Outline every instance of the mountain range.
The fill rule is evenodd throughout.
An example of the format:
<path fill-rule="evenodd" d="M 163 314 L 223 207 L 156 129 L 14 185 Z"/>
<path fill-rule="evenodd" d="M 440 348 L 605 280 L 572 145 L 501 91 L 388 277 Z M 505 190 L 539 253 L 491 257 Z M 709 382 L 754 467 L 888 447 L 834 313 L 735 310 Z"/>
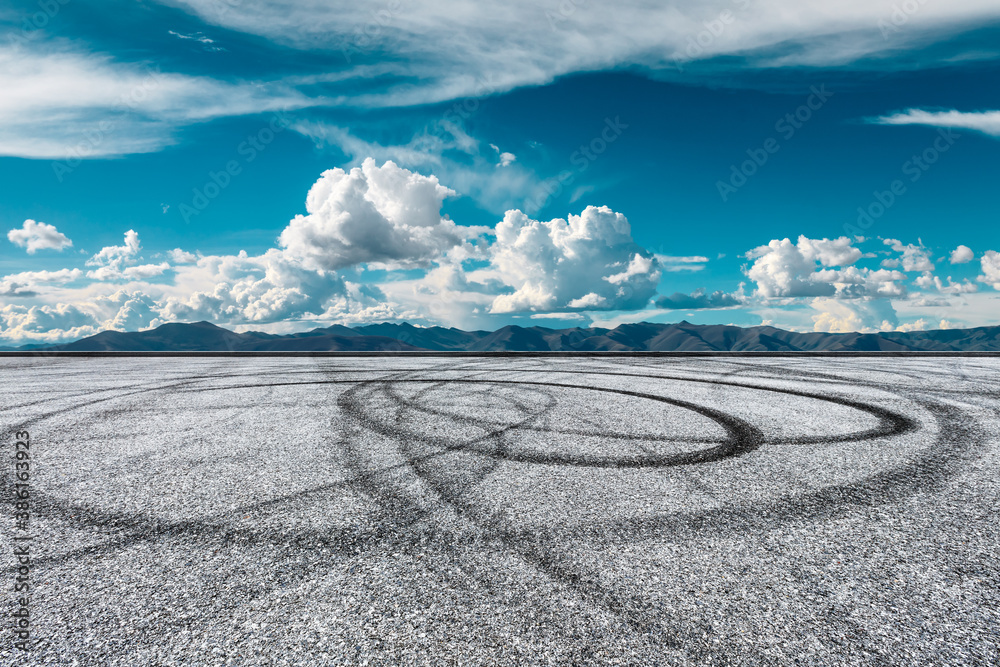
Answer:
<path fill-rule="evenodd" d="M 1000 326 L 908 332 L 854 333 L 791 332 L 768 326 L 697 325 L 684 321 L 670 324 L 644 322 L 620 325 L 614 328 L 584 328 L 552 329 L 541 327 L 506 326 L 495 331 L 465 331 L 454 328 L 414 326 L 410 324 L 386 323 L 352 327 L 338 325 L 285 335 L 251 332 L 237 333 L 207 322 L 165 324 L 151 330 L 138 332 L 105 331 L 67 344 L 0 349 L 7 351 L 42 350 L 46 351 L 173 352 L 286 352 L 337 351 L 353 352 L 448 351 L 452 352 L 639 351 L 689 352 L 752 351 L 792 352 L 831 351 L 949 351 L 1000 352 Z"/>

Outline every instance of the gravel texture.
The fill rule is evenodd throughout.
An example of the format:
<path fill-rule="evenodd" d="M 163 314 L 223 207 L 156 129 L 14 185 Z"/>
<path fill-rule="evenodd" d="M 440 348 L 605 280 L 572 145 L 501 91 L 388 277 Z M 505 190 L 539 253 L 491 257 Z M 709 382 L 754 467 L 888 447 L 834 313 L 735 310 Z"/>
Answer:
<path fill-rule="evenodd" d="M 1000 481 L 1000 359 L 564 358 L 66 359 L 0 358 L 0 405 L 5 419 L 4 496 L 12 499 L 14 431 L 31 431 L 32 651 L 15 651 L 9 621 L 14 605 L 12 540 L 5 537 L 2 664 L 157 665 L 496 664 L 727 665 L 881 665 L 1000 664 Z M 13 507 L 8 504 L 3 535 L 12 535 Z"/>

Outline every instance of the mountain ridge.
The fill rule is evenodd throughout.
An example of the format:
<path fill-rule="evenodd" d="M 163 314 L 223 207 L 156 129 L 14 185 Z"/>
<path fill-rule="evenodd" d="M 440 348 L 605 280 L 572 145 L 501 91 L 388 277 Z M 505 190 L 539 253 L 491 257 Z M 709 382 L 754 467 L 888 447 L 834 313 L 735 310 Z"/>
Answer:
<path fill-rule="evenodd" d="M 193 323 L 168 323 L 151 330 L 136 332 L 105 331 L 70 343 L 51 345 L 28 345 L 17 348 L 0 348 L 4 351 L 157 352 L 241 352 L 350 351 L 529 352 L 588 352 L 592 351 L 631 352 L 750 352 L 923 351 L 1000 352 L 1000 326 L 908 332 L 852 333 L 792 332 L 770 326 L 698 325 L 685 321 L 669 324 L 644 322 L 623 324 L 611 329 L 598 327 L 558 329 L 509 325 L 493 331 L 467 331 L 437 326 L 420 327 L 405 323 L 388 322 L 351 327 L 340 325 L 283 335 L 252 331 L 237 333 L 205 321 Z"/>

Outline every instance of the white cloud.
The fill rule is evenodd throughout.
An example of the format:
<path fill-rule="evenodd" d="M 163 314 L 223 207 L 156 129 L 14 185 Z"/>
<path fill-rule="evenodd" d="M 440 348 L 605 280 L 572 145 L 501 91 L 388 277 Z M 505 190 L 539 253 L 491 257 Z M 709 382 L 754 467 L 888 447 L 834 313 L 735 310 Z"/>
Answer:
<path fill-rule="evenodd" d="M 375 262 L 396 266 L 422 266 L 454 246 L 478 235 L 482 229 L 460 226 L 440 216 L 443 199 L 456 193 L 441 185 L 436 177 L 420 175 L 399 167 L 389 160 L 381 168 L 371 159 L 366 159 L 362 165 L 347 172 L 339 168 L 326 171 L 310 190 L 306 204 L 307 216 L 297 215 L 280 235 L 279 242 L 289 256 L 298 259 L 307 268 L 318 270 L 334 270 L 358 264 Z"/>
<path fill-rule="evenodd" d="M 362 107 L 398 107 L 486 97 L 524 86 L 546 84 L 565 74 L 636 66 L 662 78 L 690 77 L 689 68 L 699 61 L 711 61 L 717 70 L 720 57 L 731 56 L 724 68 L 828 67 L 862 63 L 864 67 L 894 69 L 912 66 L 913 61 L 938 62 L 985 57 L 981 50 L 950 39 L 970 26 L 982 25 L 1000 15 L 996 0 L 967 0 L 923 4 L 890 39 L 878 25 L 894 16 L 893 0 L 760 0 L 708 0 L 704 2 L 627 0 L 613 4 L 565 2 L 552 4 L 512 0 L 498 13 L 483 3 L 391 0 L 385 8 L 310 0 L 160 0 L 166 5 L 183 7 L 210 23 L 265 37 L 286 46 L 327 52 L 333 71 L 269 81 L 230 81 L 154 70 L 59 39 L 8 39 L 0 48 L 0 155 L 71 160 L 151 152 L 175 143 L 177 131 L 188 125 L 215 118 L 313 106 Z M 913 111 L 886 118 L 884 122 L 930 122 L 996 132 L 995 110 L 971 113 Z M 168 32 L 174 37 L 213 51 L 222 48 L 202 33 Z M 498 164 L 513 166 L 514 154 L 504 152 Z M 460 59 L 441 44 L 453 44 L 463 52 Z M 947 49 L 927 48 L 950 40 Z"/>
<path fill-rule="evenodd" d="M 174 264 L 194 264 L 198 259 L 198 255 L 183 250 L 179 248 L 168 251 L 168 256 Z"/>
<path fill-rule="evenodd" d="M 0 297 L 24 297 L 24 298 L 37 296 L 37 292 L 33 291 L 28 285 L 4 279 L 0 281 Z"/>
<path fill-rule="evenodd" d="M 757 284 L 757 290 L 764 298 L 814 296 L 830 296 L 836 292 L 835 281 L 844 276 L 846 283 L 857 284 L 860 272 L 847 273 L 836 271 L 817 272 L 818 267 L 851 266 L 862 257 L 861 251 L 853 246 L 853 240 L 847 237 L 835 239 L 809 239 L 803 235 L 799 237 L 797 243 L 792 243 L 789 239 L 773 240 L 766 246 L 761 246 L 747 253 L 747 258 L 755 260 L 752 266 L 746 271 L 746 275 Z"/>
<path fill-rule="evenodd" d="M 894 19 L 894 0 L 779 0 L 741 1 L 725 0 L 649 2 L 642 0 L 624 0 L 614 3 L 539 3 L 528 0 L 510 0 L 499 13 L 486 3 L 421 0 L 388 3 L 377 18 L 368 4 L 333 5 L 323 0 L 262 0 L 234 3 L 215 0 L 168 0 L 185 6 L 208 22 L 265 37 L 300 49 L 323 49 L 342 54 L 346 63 L 397 63 L 391 71 L 370 80 L 370 86 L 354 102 L 366 105 L 410 105 L 481 95 L 486 80 L 487 91 L 500 92 L 521 86 L 543 84 L 567 73 L 636 65 L 665 73 L 719 56 L 735 56 L 749 67 L 834 66 L 865 60 L 868 67 L 900 67 L 899 62 L 887 57 L 944 40 L 970 25 L 981 25 L 1000 14 L 995 0 L 957 0 L 946 3 L 924 3 L 916 13 L 907 15 L 905 27 L 886 36 L 879 23 Z M 457 58 L 440 44 L 461 44 L 462 58 Z M 399 85 L 400 76 L 420 81 L 420 85 Z M 953 53 L 933 55 L 929 51 L 924 57 L 954 58 Z"/>
<path fill-rule="evenodd" d="M 7 235 L 9 241 L 20 247 L 26 248 L 28 254 L 33 254 L 37 251 L 46 249 L 59 251 L 72 246 L 72 241 L 57 230 L 55 226 L 29 219 L 24 221 L 22 228 L 10 230 Z"/>
<path fill-rule="evenodd" d="M 669 263 L 707 263 L 710 258 L 703 256 L 672 256 L 659 254 L 655 254 L 658 261 L 664 264 Z M 720 255 L 720 259 L 725 255 Z"/>
<path fill-rule="evenodd" d="M 904 271 L 933 271 L 935 267 L 930 258 L 930 251 L 918 240 L 919 245 L 909 244 L 902 244 L 899 240 L 893 239 L 885 239 L 884 244 L 891 247 L 893 251 L 901 254 L 900 262 Z M 885 262 L 882 264 L 890 268 L 895 268 L 895 266 Z"/>
<path fill-rule="evenodd" d="M 107 296 L 98 296 L 70 304 L 64 303 L 27 306 L 11 305 L 0 308 L 0 339 L 19 344 L 29 341 L 55 343 L 72 340 L 92 335 L 104 330 L 140 330 L 156 325 L 156 315 L 154 300 L 143 292 L 120 290 Z"/>
<path fill-rule="evenodd" d="M 119 265 L 128 261 L 135 257 L 141 249 L 138 233 L 131 229 L 124 234 L 124 244 L 121 246 L 107 246 L 93 256 L 87 261 L 87 265 L 98 266 Z"/>
<path fill-rule="evenodd" d="M 138 255 L 142 247 L 139 243 L 139 235 L 132 228 L 125 233 L 124 245 L 116 246 L 107 246 L 88 260 L 86 265 L 100 267 L 87 272 L 87 277 L 93 280 L 103 281 L 110 280 L 143 280 L 160 275 L 171 268 L 169 263 L 163 262 L 156 264 L 138 264 Z"/>
<path fill-rule="evenodd" d="M 694 272 L 704 270 L 710 258 L 703 256 L 672 256 L 656 253 L 655 257 L 662 271 L 669 273 L 678 272 Z"/>
<path fill-rule="evenodd" d="M 54 285 L 62 285 L 80 279 L 84 273 L 78 269 L 61 269 L 56 271 L 31 271 L 12 274 L 0 277 L 0 296 L 11 297 L 36 297 L 43 286 Z"/>
<path fill-rule="evenodd" d="M 904 332 L 922 331 L 927 330 L 930 325 L 925 319 L 922 318 L 915 321 L 901 324 L 895 328 L 895 331 Z"/>
<path fill-rule="evenodd" d="M 365 159 L 373 158 L 378 162 L 392 161 L 402 167 L 436 175 L 441 181 L 492 210 L 505 210 L 509 208 L 527 209 L 525 195 L 538 189 L 540 181 L 534 173 L 510 159 L 506 165 L 495 162 L 500 156 L 500 150 L 491 144 L 490 151 L 483 150 L 478 140 L 469 135 L 459 124 L 456 117 L 455 121 L 442 119 L 415 135 L 405 144 L 385 145 L 363 139 L 353 131 L 325 123 L 301 121 L 292 124 L 291 129 L 311 139 L 319 148 L 334 147 L 351 158 L 350 166 L 360 166 Z"/>
<path fill-rule="evenodd" d="M 655 270 L 655 264 L 656 260 L 650 255 L 643 255 L 636 253 L 632 257 L 627 266 L 623 271 L 602 278 L 613 285 L 623 285 L 629 283 L 632 278 L 639 277 L 646 277 L 654 274 L 659 275 Z"/>
<path fill-rule="evenodd" d="M 956 282 L 948 275 L 946 284 L 939 276 L 934 276 L 931 272 L 927 271 L 915 280 L 915 284 L 925 290 L 932 290 L 944 294 L 964 294 L 978 292 L 978 287 L 973 283 L 967 279 L 961 282 Z"/>
<path fill-rule="evenodd" d="M 692 310 L 729 308 L 745 304 L 747 299 L 744 290 L 744 284 L 740 283 L 739 288 L 732 294 L 719 290 L 709 293 L 704 289 L 698 289 L 690 294 L 676 292 L 669 296 L 664 295 L 656 299 L 655 307 L 670 310 Z"/>
<path fill-rule="evenodd" d="M 490 147 L 497 153 L 499 161 L 496 166 L 501 167 L 507 167 L 516 161 L 516 157 L 513 153 L 501 151 L 499 147 L 494 144 L 490 144 Z"/>
<path fill-rule="evenodd" d="M 981 260 L 981 264 L 982 274 L 977 277 L 978 281 L 989 284 L 996 290 L 1000 290 L 1000 253 L 990 250 L 985 253 Z"/>
<path fill-rule="evenodd" d="M 168 34 L 172 35 L 180 40 L 191 41 L 201 44 L 203 49 L 210 52 L 218 52 L 227 50 L 222 47 L 216 45 L 216 41 L 204 35 L 200 32 L 189 34 L 180 33 L 172 30 L 168 30 Z"/>
<path fill-rule="evenodd" d="M 491 313 L 511 313 L 529 311 L 553 312 L 561 309 L 599 306 L 606 309 L 631 309 L 644 307 L 655 293 L 661 274 L 655 258 L 632 240 L 630 226 L 625 216 L 606 207 L 589 206 L 580 214 L 543 222 L 531 219 L 521 211 L 508 211 L 496 228 L 496 241 L 489 249 L 492 274 L 514 289 L 513 293 L 497 295 L 490 307 Z"/>
<path fill-rule="evenodd" d="M 167 291 L 161 309 L 161 316 L 166 320 L 192 321 L 203 320 L 232 323 L 269 323 L 284 320 L 317 319 L 331 308 L 331 300 L 341 299 L 340 310 L 357 310 L 342 278 L 332 272 L 307 269 L 278 249 L 272 249 L 259 256 L 251 256 L 241 251 L 238 255 L 200 257 L 195 264 L 175 267 L 177 276 L 173 288 Z"/>
<path fill-rule="evenodd" d="M 875 123 L 890 125 L 909 125 L 914 124 L 948 128 L 967 129 L 981 132 L 993 136 L 1000 137 L 1000 111 L 961 112 L 956 110 L 936 111 L 929 111 L 917 109 L 908 110 L 876 119 Z"/>
<path fill-rule="evenodd" d="M 86 277 L 98 281 L 127 280 L 142 280 L 159 275 L 170 269 L 170 265 L 166 263 L 137 265 L 137 260 L 141 247 L 138 235 L 135 231 L 130 229 L 124 234 L 124 244 L 120 246 L 107 246 L 87 260 L 86 265 L 100 267 L 87 272 Z"/>
<path fill-rule="evenodd" d="M 950 264 L 961 264 L 971 262 L 974 258 L 974 253 L 968 246 L 960 245 L 950 253 Z"/>
<path fill-rule="evenodd" d="M 606 298 L 595 293 L 591 292 L 583 296 L 568 302 L 567 306 L 570 308 L 577 309 L 600 308 L 604 306 L 607 302 Z"/>
<path fill-rule="evenodd" d="M 227 83 L 208 78 L 159 71 L 156 67 L 117 62 L 110 55 L 87 53 L 63 43 L 32 40 L 30 44 L 0 43 L 0 129 L 0 155 L 71 160 L 152 152 L 174 143 L 173 133 L 182 126 L 219 117 L 249 114 L 321 104 L 324 100 L 311 100 L 280 82 Z"/>
<path fill-rule="evenodd" d="M 835 333 L 862 332 L 868 333 L 895 329 L 898 325 L 897 315 L 888 299 L 877 299 L 849 300 L 829 298 L 816 298 L 809 304 L 818 313 L 812 316 L 815 331 Z"/>

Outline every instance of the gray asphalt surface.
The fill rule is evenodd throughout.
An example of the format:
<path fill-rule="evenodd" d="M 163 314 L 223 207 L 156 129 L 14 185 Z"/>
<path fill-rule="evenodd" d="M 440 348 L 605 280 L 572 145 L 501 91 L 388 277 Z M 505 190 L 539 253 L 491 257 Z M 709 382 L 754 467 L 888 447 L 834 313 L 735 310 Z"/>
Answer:
<path fill-rule="evenodd" d="M 14 430 L 31 433 L 32 651 L 16 652 L 8 620 L 14 608 L 12 540 L 5 537 L 2 664 L 158 665 L 495 664 L 751 665 L 1000 664 L 1000 482 L 1000 360 L 866 358 L 558 359 L 400 358 L 386 359 L 1 359 L 0 396 L 5 432 L 4 498 L 12 499 Z M 8 503 L 3 534 L 12 536 L 13 508 Z"/>

